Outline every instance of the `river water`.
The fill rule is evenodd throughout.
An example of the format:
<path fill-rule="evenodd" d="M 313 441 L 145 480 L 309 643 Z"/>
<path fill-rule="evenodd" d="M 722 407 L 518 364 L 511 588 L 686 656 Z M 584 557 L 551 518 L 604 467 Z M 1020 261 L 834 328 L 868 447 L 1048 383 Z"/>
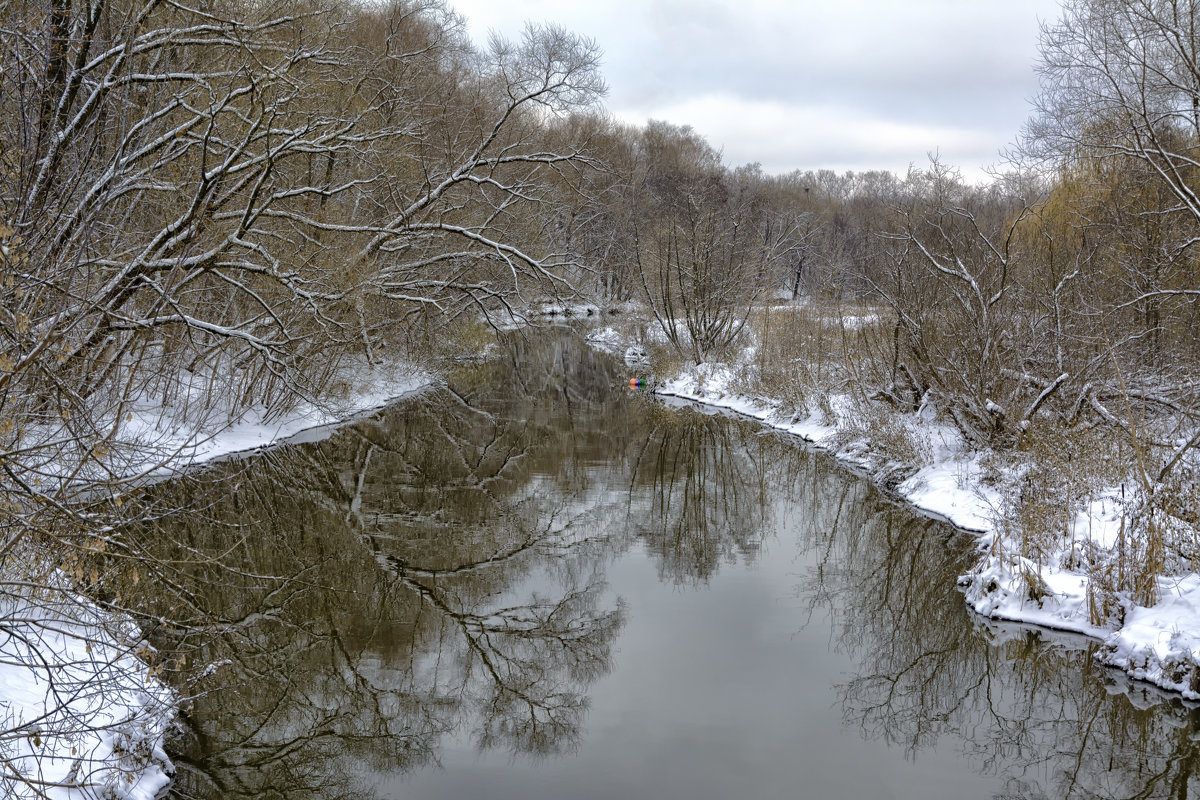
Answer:
<path fill-rule="evenodd" d="M 173 755 L 177 798 L 800 798 L 1183 797 L 1196 790 L 1200 712 L 1093 664 L 1088 640 L 982 621 L 968 613 L 954 580 L 971 563 L 972 538 L 893 502 L 827 457 L 753 423 L 662 403 L 629 388 L 625 367 L 564 329 L 512 337 L 502 355 L 325 439 L 230 462 L 151 491 L 165 513 L 140 544 L 170 566 L 149 611 L 171 621 L 152 632 L 167 671 L 191 699 Z"/>

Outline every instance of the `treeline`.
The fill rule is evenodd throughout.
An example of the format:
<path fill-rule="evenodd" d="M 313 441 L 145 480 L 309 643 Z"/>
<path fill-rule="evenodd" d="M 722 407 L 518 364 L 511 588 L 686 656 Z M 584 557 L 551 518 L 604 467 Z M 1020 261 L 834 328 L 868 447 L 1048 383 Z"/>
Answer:
<path fill-rule="evenodd" d="M 166 427 L 202 430 L 251 406 L 275 413 L 327 391 L 345 365 L 423 355 L 452 338 L 455 326 L 519 319 L 545 299 L 640 304 L 681 357 L 700 363 L 743 340 L 757 306 L 786 299 L 833 310 L 856 303 L 882 319 L 844 368 L 860 396 L 904 410 L 934 408 L 979 446 L 1022 448 L 1038 424 L 1065 430 L 1111 428 L 1143 448 L 1137 479 L 1149 497 L 1169 482 L 1193 492 L 1187 456 L 1200 440 L 1193 368 L 1200 349 L 1196 244 L 1200 237 L 1197 10 L 1192 2 L 1067 0 L 1063 20 L 1043 33 L 1043 92 L 1010 174 L 973 187 L 940 162 L 907 174 L 806 172 L 767 176 L 755 165 L 732 167 L 693 129 L 655 121 L 641 128 L 615 123 L 599 107 L 604 88 L 596 44 L 550 26 L 529 26 L 521 40 L 473 47 L 458 16 L 440 0 L 394 0 L 385 3 L 122 0 L 0 0 L 0 460 L 6 555 L 30 532 L 117 516 L 104 489 L 175 454 L 151 433 L 133 441 L 122 428 L 139 407 L 172 408 Z"/>
<path fill-rule="evenodd" d="M 46 517 L 81 519 L 70 500 L 126 473 L 171 460 L 173 452 L 155 452 L 153 435 L 132 443 L 121 428 L 139 405 L 173 409 L 163 427 L 205 430 L 251 406 L 280 412 L 299 399 L 317 398 L 349 358 L 377 362 L 385 348 L 417 353 L 458 318 L 520 310 L 528 298 L 569 292 L 573 261 L 556 246 L 557 198 L 596 165 L 570 115 L 593 107 L 603 90 L 595 44 L 552 27 L 530 26 L 520 42 L 496 41 L 484 52 L 469 45 L 460 19 L 440 2 L 226 2 L 6 0 L 0 3 L 0 456 L 6 509 L 22 521 L 5 527 L 7 548 Z"/>
<path fill-rule="evenodd" d="M 1037 456 L 1009 516 L 1022 530 L 1022 557 L 1052 550 L 1086 491 L 1128 483 L 1130 498 L 1119 558 L 1096 557 L 1097 622 L 1113 611 L 1119 592 L 1152 603 L 1161 572 L 1197 568 L 1199 401 L 1194 367 L 1200 354 L 1200 36 L 1200 10 L 1194 0 L 1065 0 L 1062 20 L 1043 31 L 1042 93 L 1007 174 L 976 187 L 937 161 L 910 174 L 805 172 L 766 176 L 757 166 L 730 166 L 695 130 L 665 123 L 623 126 L 605 115 L 597 45 L 552 26 L 530 26 L 519 41 L 472 46 L 460 18 L 440 0 L 349 3 L 338 0 L 0 0 L 0 600 L 8 610 L 36 600 L 43 621 L 80 588 L 118 608 L 135 604 L 97 583 L 106 559 L 132 559 L 149 579 L 168 580 L 175 566 L 140 549 L 126 534 L 128 522 L 179 510 L 131 503 L 128 489 L 205 433 L 250 409 L 269 416 L 335 391 L 346 368 L 428 356 L 483 323 L 520 321 L 545 301 L 632 304 L 651 316 L 677 358 L 699 363 L 756 344 L 758 383 L 800 405 L 849 394 L 860 417 L 920 410 L 948 420 L 974 446 Z M 803 299 L 808 321 L 760 319 L 761 310 Z M 6 610 L 0 633 L 26 625 Z M 9 725 L 0 740 L 26 734 Z"/>
<path fill-rule="evenodd" d="M 854 303 L 883 322 L 871 337 L 858 336 L 843 377 L 861 394 L 900 410 L 935 409 L 976 446 L 1007 450 L 1033 447 L 1029 433 L 1040 426 L 1044 439 L 1102 430 L 1125 444 L 1120 458 L 1133 466 L 1126 478 L 1152 509 L 1166 491 L 1197 508 L 1192 452 L 1200 442 L 1200 412 L 1194 367 L 1200 354 L 1200 284 L 1197 263 L 1200 222 L 1200 10 L 1194 2 L 1067 0 L 1061 20 L 1042 31 L 1041 92 L 1030 122 L 1010 154 L 1009 170 L 985 184 L 971 185 L 938 160 L 906 174 L 801 172 L 766 177 L 755 166 L 728 168 L 714 149 L 688 128 L 652 122 L 644 128 L 609 127 L 607 137 L 592 137 L 609 169 L 590 176 L 583 188 L 592 198 L 573 252 L 597 271 L 596 291 L 611 300 L 632 300 L 646 304 L 680 354 L 700 362 L 735 340 L 758 303 L 801 298 L 828 313 Z M 785 356 L 795 362 L 813 357 L 802 342 Z M 1171 500 L 1185 522 L 1197 520 Z"/>
<path fill-rule="evenodd" d="M 593 293 L 609 302 L 644 302 L 683 355 L 700 362 L 732 342 L 756 305 L 798 299 L 820 307 L 855 305 L 886 314 L 888 337 L 869 365 L 869 382 L 879 398 L 908 411 L 935 399 L 970 441 L 980 445 L 1012 446 L 1037 416 L 1051 415 L 1066 425 L 1103 423 L 1134 427 L 1130 413 L 1191 412 L 1190 367 L 1200 355 L 1200 313 L 1195 248 L 1200 218 L 1164 184 L 1151 161 L 1126 154 L 1067 154 L 980 185 L 967 184 L 954 169 L 936 161 L 901 178 L 889 172 L 835 173 L 823 169 L 769 177 L 753 166 L 730 169 L 692 130 L 653 122 L 643 129 L 614 129 L 604 163 L 615 166 L 592 177 L 604 202 L 592 206 L 572 245 L 579 262 L 594 265 Z M 1198 144 L 1192 130 L 1188 153 Z"/>

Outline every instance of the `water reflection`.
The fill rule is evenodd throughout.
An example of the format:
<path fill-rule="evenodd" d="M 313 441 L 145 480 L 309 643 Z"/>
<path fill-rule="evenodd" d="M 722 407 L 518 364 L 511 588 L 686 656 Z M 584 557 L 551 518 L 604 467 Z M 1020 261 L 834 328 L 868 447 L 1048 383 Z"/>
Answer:
<path fill-rule="evenodd" d="M 541 756 L 570 749 L 578 739 L 589 683 L 609 668 L 611 648 L 624 616 L 620 601 L 605 595 L 597 548 L 621 528 L 609 524 L 613 503 L 589 491 L 587 441 L 571 433 L 571 419 L 601 403 L 610 414 L 611 365 L 583 364 L 587 350 L 568 351 L 566 340 L 532 358 L 518 341 L 513 360 L 493 365 L 473 387 L 437 390 L 320 444 L 290 448 L 176 484 L 160 502 L 204 511 L 164 522 L 171 534 L 151 530 L 141 546 L 153 552 L 156 541 L 184 540 L 193 552 L 174 566 L 174 592 L 163 592 L 153 612 L 181 621 L 182 636 L 162 640 L 171 653 L 221 666 L 206 684 L 217 689 L 196 697 L 190 719 L 191 744 L 175 791 L 179 796 L 336 797 L 369 794 L 372 774 L 407 771 L 436 761 L 440 738 L 464 724 L 472 726 L 479 746 Z M 513 404 L 511 388 L 515 363 L 525 384 Z"/>
<path fill-rule="evenodd" d="M 757 527 L 730 523 L 754 505 L 742 477 L 727 426 L 698 415 L 671 414 L 644 398 L 629 397 L 614 363 L 566 335 L 546 343 L 515 338 L 507 358 L 452 378 L 449 387 L 432 391 L 323 442 L 283 449 L 154 490 L 162 507 L 193 509 L 145 530 L 138 546 L 170 565 L 162 590 L 146 614 L 175 621 L 157 633 L 162 653 L 180 663 L 216 665 L 212 675 L 195 688 L 176 794 L 182 797 L 342 797 L 370 795 L 379 776 L 436 764 L 442 738 L 467 727 L 478 747 L 538 758 L 572 751 L 578 744 L 590 684 L 610 669 L 613 643 L 624 621 L 624 605 L 605 588 L 604 565 L 639 538 L 661 543 L 669 526 L 670 548 L 661 547 L 664 570 L 681 580 L 711 576 L 717 555 L 753 552 Z M 645 458 L 669 458 L 678 475 L 665 468 L 638 469 Z M 713 496 L 727 503 L 726 518 L 709 511 Z"/>
<path fill-rule="evenodd" d="M 800 539 L 814 563 L 799 592 L 812 604 L 828 609 L 836 621 L 837 644 L 859 667 L 838 689 L 845 721 L 867 737 L 903 748 L 914 760 L 949 737 L 980 772 L 1003 779 L 1002 798 L 1184 798 L 1195 792 L 1200 711 L 1097 665 L 1090 656 L 1095 644 L 1086 638 L 983 620 L 967 612 L 953 581 L 968 562 L 970 539 L 952 536 L 937 523 L 897 524 L 901 512 L 855 500 L 837 504 L 836 519 L 822 519 L 813 526 L 824 533 Z"/>
<path fill-rule="evenodd" d="M 726 418 L 684 410 L 657 409 L 652 427 L 638 437 L 639 449 L 632 463 L 631 483 L 650 500 L 641 517 L 635 524 L 636 535 L 659 560 L 659 578 L 677 583 L 706 582 L 724 562 L 753 561 L 773 524 L 772 488 L 781 484 L 780 476 L 801 453 L 794 449 L 781 448 L 776 440 L 752 435 Z"/>
<path fill-rule="evenodd" d="M 692 596 L 725 591 L 720 578 L 735 563 L 762 581 L 799 581 L 803 604 L 788 625 L 832 625 L 834 648 L 854 665 L 801 679 L 834 683 L 845 726 L 918 759 L 949 747 L 967 757 L 978 774 L 1001 777 L 1004 797 L 1184 797 L 1196 764 L 1197 713 L 1120 683 L 1089 660 L 1086 642 L 972 621 L 953 583 L 970 559 L 970 540 L 902 509 L 819 457 L 752 424 L 663 406 L 630 392 L 616 363 L 562 332 L 513 339 L 505 356 L 319 443 L 285 448 L 153 490 L 162 508 L 191 508 L 146 528 L 134 546 L 164 564 L 146 619 L 171 619 L 155 632 L 166 665 L 216 665 L 210 676 L 181 688 L 195 695 L 177 761 L 179 797 L 316 798 L 392 796 L 395 776 L 440 766 L 448 742 L 468 741 L 477 753 L 497 751 L 526 768 L 587 761 L 587 712 L 599 680 L 632 687 L 647 677 L 622 672 L 613 657 L 634 614 L 606 583 L 616 560 L 648 557 L 659 580 Z M 776 698 L 794 690 L 798 665 L 768 646 L 741 654 Z M 755 639 L 720 629 L 717 619 L 699 619 L 670 632 L 757 647 Z M 696 687 L 698 695 L 747 688 L 728 682 Z M 699 736 L 695 729 L 659 732 L 660 740 Z M 119 584 L 138 579 L 131 561 Z"/>

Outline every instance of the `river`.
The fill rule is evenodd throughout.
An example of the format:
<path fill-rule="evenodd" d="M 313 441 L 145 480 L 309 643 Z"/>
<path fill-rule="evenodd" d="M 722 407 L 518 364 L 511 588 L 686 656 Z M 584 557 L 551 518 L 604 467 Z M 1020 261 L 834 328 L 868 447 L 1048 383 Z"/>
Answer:
<path fill-rule="evenodd" d="M 624 366 L 563 328 L 512 336 L 499 358 L 449 374 L 446 385 L 428 390 L 324 439 L 236 459 L 148 491 L 163 512 L 137 545 L 169 566 L 146 611 L 165 622 L 151 632 L 167 674 L 189 700 L 174 753 L 177 798 L 709 798 L 1051 798 L 1184 797 L 1196 789 L 1200 711 L 1093 664 L 1088 640 L 976 619 L 965 607 L 955 579 L 972 561 L 973 538 L 898 504 L 818 452 L 751 422 L 662 403 L 629 385 Z"/>

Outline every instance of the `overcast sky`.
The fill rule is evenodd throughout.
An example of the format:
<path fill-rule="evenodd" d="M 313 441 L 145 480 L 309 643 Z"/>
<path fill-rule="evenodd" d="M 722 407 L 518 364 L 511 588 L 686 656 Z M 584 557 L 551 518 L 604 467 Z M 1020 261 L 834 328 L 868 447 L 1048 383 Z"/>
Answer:
<path fill-rule="evenodd" d="M 471 37 L 482 44 L 491 30 L 518 39 L 525 21 L 554 22 L 597 41 L 604 54 L 603 73 L 610 88 L 605 104 L 616 117 L 640 124 L 651 118 L 692 126 L 723 152 L 727 165 L 759 161 L 768 172 L 826 168 L 845 170 L 889 169 L 903 174 L 910 164 L 925 165 L 928 152 L 938 150 L 944 162 L 958 166 L 969 180 L 981 179 L 1025 121 L 1037 83 L 1034 70 L 1040 21 L 1053 22 L 1058 18 L 1058 0 L 539 0 L 450 0 L 450 4 L 467 18 Z"/>

